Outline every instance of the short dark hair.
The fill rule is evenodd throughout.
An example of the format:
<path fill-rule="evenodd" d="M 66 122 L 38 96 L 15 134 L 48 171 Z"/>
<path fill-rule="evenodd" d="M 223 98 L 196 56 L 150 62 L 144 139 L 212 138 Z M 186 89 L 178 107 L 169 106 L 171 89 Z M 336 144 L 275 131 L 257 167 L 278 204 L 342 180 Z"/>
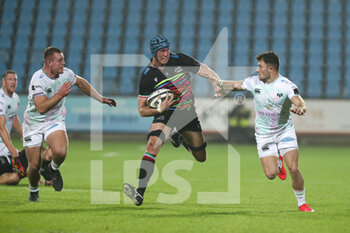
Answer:
<path fill-rule="evenodd" d="M 52 57 L 54 53 L 61 53 L 63 52 L 59 49 L 55 47 L 50 47 L 52 46 L 48 47 L 44 50 L 44 52 L 43 56 L 44 60 L 51 59 L 51 57 Z"/>
<path fill-rule="evenodd" d="M 16 76 L 17 72 L 13 70 L 6 70 L 2 75 L 2 79 L 3 79 L 9 74 L 15 74 Z"/>
<path fill-rule="evenodd" d="M 274 52 L 272 51 L 268 51 L 266 52 L 265 52 L 256 56 L 256 60 L 259 61 L 263 60 L 266 64 L 271 65 L 275 68 L 278 73 L 279 69 L 280 63 L 278 55 Z"/>

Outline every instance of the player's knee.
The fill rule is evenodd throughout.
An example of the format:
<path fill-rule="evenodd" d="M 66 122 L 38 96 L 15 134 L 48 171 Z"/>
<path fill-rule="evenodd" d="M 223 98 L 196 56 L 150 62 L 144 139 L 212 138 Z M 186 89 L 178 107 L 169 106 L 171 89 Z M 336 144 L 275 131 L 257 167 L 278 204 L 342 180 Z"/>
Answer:
<path fill-rule="evenodd" d="M 294 166 L 290 168 L 289 169 L 291 176 L 297 176 L 298 175 L 300 171 L 298 167 L 296 166 Z"/>
<path fill-rule="evenodd" d="M 154 151 L 159 149 L 162 144 L 161 140 L 157 137 L 150 137 L 147 145 L 147 151 Z"/>
<path fill-rule="evenodd" d="M 277 174 L 277 172 L 273 169 L 266 169 L 265 172 L 266 177 L 271 180 L 275 179 L 275 178 Z"/>
<path fill-rule="evenodd" d="M 53 150 L 52 148 L 52 153 L 54 156 L 55 157 L 65 157 L 67 153 L 67 147 L 58 147 L 60 148 L 56 148 Z"/>
<path fill-rule="evenodd" d="M 12 174 L 9 178 L 8 182 L 6 183 L 9 185 L 16 185 L 18 184 L 20 179 L 19 178 L 17 174 L 16 173 L 12 173 Z"/>
<path fill-rule="evenodd" d="M 40 164 L 38 163 L 39 164 L 35 163 L 31 163 L 28 165 L 28 169 L 26 170 L 35 171 L 33 172 L 38 172 L 40 169 Z"/>

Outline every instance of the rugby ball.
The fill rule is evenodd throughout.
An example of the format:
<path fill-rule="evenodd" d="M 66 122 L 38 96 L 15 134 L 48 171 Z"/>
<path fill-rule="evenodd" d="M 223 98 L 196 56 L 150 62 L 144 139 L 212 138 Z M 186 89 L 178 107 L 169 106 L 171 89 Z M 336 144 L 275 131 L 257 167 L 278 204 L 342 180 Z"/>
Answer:
<path fill-rule="evenodd" d="M 174 95 L 172 91 L 168 89 L 164 88 L 155 91 L 150 94 L 147 100 L 147 105 L 151 108 L 155 108 L 156 110 L 161 103 L 161 102 L 165 100 L 167 95 L 172 99 L 173 99 Z"/>

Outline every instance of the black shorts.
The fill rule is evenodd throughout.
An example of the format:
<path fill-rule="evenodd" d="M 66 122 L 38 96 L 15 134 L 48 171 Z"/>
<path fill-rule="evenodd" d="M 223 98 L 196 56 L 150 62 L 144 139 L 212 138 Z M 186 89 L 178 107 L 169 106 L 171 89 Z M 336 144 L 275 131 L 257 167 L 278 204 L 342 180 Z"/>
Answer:
<path fill-rule="evenodd" d="M 5 173 L 10 173 L 14 172 L 12 165 L 12 164 L 9 163 L 8 158 L 4 156 L 0 156 L 0 175 L 4 174 Z"/>
<path fill-rule="evenodd" d="M 166 125 L 172 129 L 175 127 L 178 132 L 189 131 L 198 132 L 202 132 L 202 129 L 196 113 L 194 110 L 186 111 L 188 110 L 178 110 L 172 111 L 168 110 L 162 114 L 154 116 L 154 119 L 152 123 L 162 123 Z"/>

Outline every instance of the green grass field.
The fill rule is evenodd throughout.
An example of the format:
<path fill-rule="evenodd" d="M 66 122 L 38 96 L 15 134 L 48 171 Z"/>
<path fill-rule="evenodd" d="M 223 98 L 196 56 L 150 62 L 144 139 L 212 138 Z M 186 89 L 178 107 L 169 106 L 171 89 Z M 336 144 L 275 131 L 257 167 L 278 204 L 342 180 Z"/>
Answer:
<path fill-rule="evenodd" d="M 303 213 L 297 211 L 297 203 L 292 190 L 289 175 L 285 182 L 278 179 L 271 181 L 264 176 L 256 151 L 255 145 L 233 145 L 240 155 L 240 204 L 197 204 L 197 192 L 227 192 L 227 145 L 209 143 L 207 161 L 203 163 L 194 162 L 191 170 L 179 170 L 175 173 L 190 184 L 192 189 L 190 197 L 180 204 L 161 204 L 156 200 L 160 193 L 175 194 L 179 191 L 162 179 L 162 167 L 175 160 L 195 161 L 183 148 L 177 149 L 166 143 L 159 154 L 156 163 L 159 170 L 159 180 L 147 189 L 144 204 L 140 207 L 124 203 L 122 188 L 124 177 L 124 163 L 129 160 L 138 160 L 142 157 L 146 143 L 130 143 L 104 142 L 104 152 L 90 152 L 90 145 L 88 141 L 71 140 L 68 157 L 61 168 L 65 186 L 61 192 L 55 192 L 52 187 L 40 186 L 40 203 L 28 203 L 28 179 L 23 179 L 18 186 L 0 186 L 0 232 L 50 232 L 54 233 L 73 232 L 220 232 L 313 232 L 317 233 L 330 232 L 350 232 L 350 184 L 349 177 L 350 147 L 301 147 L 299 163 L 305 180 L 307 202 L 315 209 L 316 213 Z M 115 196 L 120 192 L 120 204 L 90 204 L 90 166 L 91 160 L 103 160 L 103 190 Z"/>

